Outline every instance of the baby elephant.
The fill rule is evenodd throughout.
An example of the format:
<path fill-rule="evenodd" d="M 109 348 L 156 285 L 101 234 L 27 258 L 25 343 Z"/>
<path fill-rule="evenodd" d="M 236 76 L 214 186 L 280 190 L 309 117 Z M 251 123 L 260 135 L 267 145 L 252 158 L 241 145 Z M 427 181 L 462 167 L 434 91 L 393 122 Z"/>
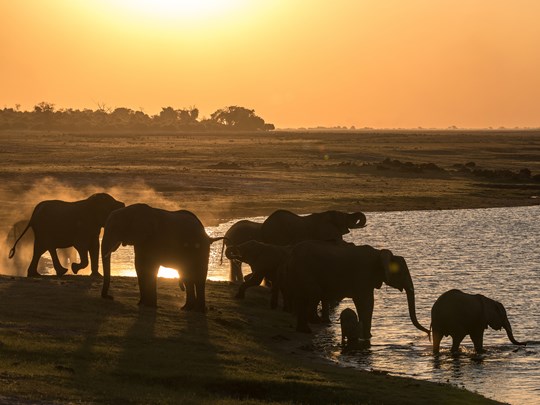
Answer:
<path fill-rule="evenodd" d="M 433 305 L 431 312 L 431 327 L 433 335 L 433 354 L 439 353 L 440 342 L 443 336 L 451 336 L 453 341 L 451 351 L 458 352 L 460 343 L 466 335 L 470 336 L 477 353 L 483 353 L 483 333 L 488 326 L 496 330 L 504 328 L 511 342 L 516 345 L 526 345 L 515 340 L 512 331 L 504 306 L 498 302 L 479 294 L 474 295 L 465 293 L 455 288 L 442 294 Z"/>
<path fill-rule="evenodd" d="M 348 307 L 341 312 L 340 316 L 340 320 L 342 340 L 342 346 L 345 342 L 349 345 L 353 344 L 357 344 L 362 332 L 362 328 L 356 313 L 356 312 Z"/>

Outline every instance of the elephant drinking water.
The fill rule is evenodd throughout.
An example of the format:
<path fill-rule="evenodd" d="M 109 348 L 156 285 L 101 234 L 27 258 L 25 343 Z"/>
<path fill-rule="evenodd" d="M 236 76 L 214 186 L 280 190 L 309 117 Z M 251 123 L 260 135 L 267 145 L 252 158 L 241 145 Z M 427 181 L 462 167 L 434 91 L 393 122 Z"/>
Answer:
<path fill-rule="evenodd" d="M 403 257 L 394 255 L 391 251 L 384 249 L 379 250 L 367 245 L 359 246 L 345 243 L 339 244 L 316 241 L 307 241 L 295 245 L 286 266 L 286 289 L 293 298 L 298 312 L 297 331 L 310 332 L 308 322 L 313 311 L 320 300 L 328 302 L 349 297 L 353 299 L 362 329 L 362 339 L 369 339 L 374 305 L 374 289 L 381 287 L 383 283 L 406 292 L 410 318 L 415 327 L 427 333 L 430 331 L 422 326 L 416 318 L 414 285 L 408 267 Z"/>
<path fill-rule="evenodd" d="M 475 350 L 479 353 L 483 352 L 483 335 L 488 326 L 496 330 L 504 328 L 511 342 L 516 345 L 523 345 L 527 344 L 516 341 L 504 307 L 501 303 L 479 294 L 468 294 L 456 289 L 452 289 L 442 294 L 433 305 L 431 313 L 432 320 L 431 325 L 433 336 L 433 354 L 439 353 L 440 343 L 444 336 L 452 335 L 452 352 L 458 352 L 460 343 L 466 335 L 469 335 L 474 344 Z"/>

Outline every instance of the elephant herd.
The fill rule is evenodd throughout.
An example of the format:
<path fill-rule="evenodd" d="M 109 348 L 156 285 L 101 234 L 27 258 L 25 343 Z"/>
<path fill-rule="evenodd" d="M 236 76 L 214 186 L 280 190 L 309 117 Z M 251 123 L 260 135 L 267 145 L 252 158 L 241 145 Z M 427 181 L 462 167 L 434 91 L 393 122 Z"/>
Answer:
<path fill-rule="evenodd" d="M 10 259 L 15 255 L 17 245 L 31 227 L 34 234 L 33 254 L 27 273 L 29 277 L 39 276 L 38 263 L 43 253 L 49 251 L 57 275 L 62 277 L 68 270 L 64 265 L 69 262 L 74 273 L 88 266 L 90 257 L 91 275 L 98 277 L 99 235 L 104 227 L 101 245 L 103 272 L 102 298 L 108 298 L 111 279 L 111 257 L 120 245 L 133 245 L 140 296 L 139 305 L 157 306 L 157 276 L 160 265 L 177 269 L 181 277 L 180 287 L 187 293 L 183 310 L 206 311 L 205 290 L 211 243 L 223 239 L 226 257 L 230 260 L 230 281 L 241 283 L 236 298 L 244 298 L 247 289 L 266 280 L 271 286 L 271 308 L 276 308 L 281 294 L 284 309 L 296 314 L 298 332 L 310 332 L 309 323 L 329 322 L 329 308 L 344 298 L 352 298 L 357 313 L 348 308 L 340 317 L 344 341 L 370 340 L 375 288 L 380 289 L 383 283 L 406 293 L 410 320 L 416 328 L 433 336 L 433 352 L 438 354 L 441 337 L 450 335 L 453 339 L 452 351 L 457 351 L 460 343 L 466 335 L 470 335 L 476 350 L 482 352 L 483 332 L 489 326 L 495 329 L 504 328 L 513 344 L 523 344 L 515 340 L 503 305 L 481 295 L 470 295 L 454 289 L 445 293 L 433 304 L 431 329 L 427 329 L 418 322 L 416 315 L 414 285 L 405 259 L 389 250 L 345 242 L 342 237 L 352 230 L 366 227 L 366 216 L 361 212 L 328 211 L 301 216 L 285 210 L 277 210 L 261 223 L 243 220 L 232 225 L 223 237 L 213 238 L 208 236 L 202 223 L 196 215 L 186 210 L 169 211 L 138 203 L 128 206 L 105 193 L 97 193 L 84 200 L 73 202 L 54 200 L 43 201 L 36 206 L 26 226 L 16 239 L 9 254 Z M 80 263 L 71 255 L 69 260 L 60 260 L 56 249 L 71 249 L 78 251 Z M 251 266 L 251 273 L 243 277 L 242 262 Z"/>

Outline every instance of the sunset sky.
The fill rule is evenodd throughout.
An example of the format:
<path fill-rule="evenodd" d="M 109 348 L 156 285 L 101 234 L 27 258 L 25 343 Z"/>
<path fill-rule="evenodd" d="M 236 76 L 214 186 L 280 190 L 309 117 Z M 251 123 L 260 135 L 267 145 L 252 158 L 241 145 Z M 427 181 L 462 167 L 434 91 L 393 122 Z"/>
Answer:
<path fill-rule="evenodd" d="M 126 107 L 155 114 L 168 105 L 177 108 L 197 106 L 203 117 L 226 105 L 239 105 L 255 109 L 260 116 L 279 127 L 347 126 L 392 128 L 397 127 L 490 127 L 540 127 L 540 1 L 532 0 L 186 0 L 0 0 L 0 108 L 20 105 L 25 111 L 41 101 L 53 102 L 58 108 L 68 107 L 96 109 L 99 102 L 111 107 Z"/>

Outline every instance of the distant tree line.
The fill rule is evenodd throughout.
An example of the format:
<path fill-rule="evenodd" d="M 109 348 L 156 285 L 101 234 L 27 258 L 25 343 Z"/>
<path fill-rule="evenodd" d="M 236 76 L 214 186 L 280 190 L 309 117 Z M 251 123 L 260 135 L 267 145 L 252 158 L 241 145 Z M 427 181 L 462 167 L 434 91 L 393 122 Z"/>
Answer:
<path fill-rule="evenodd" d="M 266 123 L 264 119 L 255 114 L 254 110 L 238 106 L 229 106 L 211 113 L 210 118 L 199 118 L 199 110 L 195 107 L 176 109 L 172 107 L 163 107 L 158 115 L 149 115 L 143 112 L 121 107 L 112 109 L 100 104 L 97 109 L 78 109 L 66 108 L 56 109 L 54 104 L 47 102 L 40 102 L 34 106 L 33 111 L 21 111 L 19 104 L 14 108 L 5 108 L 0 111 L 0 129 L 57 130 L 140 130 L 190 131 L 229 130 L 266 131 L 275 129 L 273 124 Z"/>

